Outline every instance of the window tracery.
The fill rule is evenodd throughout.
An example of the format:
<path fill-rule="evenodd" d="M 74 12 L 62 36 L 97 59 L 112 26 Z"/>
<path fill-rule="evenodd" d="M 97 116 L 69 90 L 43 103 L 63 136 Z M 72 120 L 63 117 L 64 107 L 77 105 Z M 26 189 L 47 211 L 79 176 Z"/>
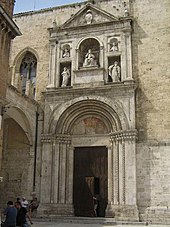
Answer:
<path fill-rule="evenodd" d="M 22 94 L 32 94 L 34 97 L 35 93 L 36 81 L 37 63 L 37 60 L 35 56 L 30 52 L 27 52 L 24 57 L 21 63 L 20 70 L 21 84 L 22 90 Z"/>

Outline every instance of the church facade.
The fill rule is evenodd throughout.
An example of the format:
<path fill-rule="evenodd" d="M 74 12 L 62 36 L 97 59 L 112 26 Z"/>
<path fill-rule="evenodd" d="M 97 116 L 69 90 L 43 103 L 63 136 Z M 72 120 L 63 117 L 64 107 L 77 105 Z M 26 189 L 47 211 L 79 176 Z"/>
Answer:
<path fill-rule="evenodd" d="M 12 107 L 6 112 L 5 125 L 4 158 L 2 162 L 4 178 L 4 187 L 9 197 L 14 198 L 24 193 L 28 197 L 35 192 L 40 202 L 37 215 L 44 217 L 53 216 L 86 216 L 113 217 L 117 220 L 168 222 L 170 217 L 169 203 L 170 185 L 170 175 L 168 171 L 170 162 L 169 147 L 169 135 L 170 131 L 169 120 L 169 77 L 168 73 L 169 59 L 169 38 L 168 22 L 170 7 L 168 0 L 150 2 L 135 0 L 130 1 L 112 0 L 100 0 L 85 2 L 15 15 L 14 19 L 20 28 L 22 36 L 17 38 L 13 43 L 11 51 L 11 85 L 8 89 L 7 96 Z M 94 199 L 97 200 L 97 210 L 94 214 Z M 15 184 L 15 191 L 11 186 Z"/>

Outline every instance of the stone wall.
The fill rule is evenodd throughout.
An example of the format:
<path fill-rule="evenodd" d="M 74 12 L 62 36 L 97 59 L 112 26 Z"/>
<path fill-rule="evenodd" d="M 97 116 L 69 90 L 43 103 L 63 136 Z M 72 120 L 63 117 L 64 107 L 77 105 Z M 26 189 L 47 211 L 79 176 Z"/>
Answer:
<path fill-rule="evenodd" d="M 140 217 L 143 219 L 152 220 L 157 222 L 170 220 L 169 206 L 170 202 L 170 192 L 169 188 L 170 174 L 168 170 L 170 163 L 169 147 L 170 131 L 169 119 L 170 103 L 170 92 L 169 88 L 170 84 L 169 76 L 170 60 L 170 45 L 169 41 L 170 33 L 169 25 L 170 15 L 170 2 L 167 0 L 161 1 L 155 0 L 157 1 L 133 1 L 131 9 L 134 17 L 134 31 L 132 43 L 133 47 L 133 69 L 135 80 L 138 86 L 136 100 L 136 111 L 138 135 L 137 158 L 137 199 L 140 213 L 145 213 L 145 215 Z"/>

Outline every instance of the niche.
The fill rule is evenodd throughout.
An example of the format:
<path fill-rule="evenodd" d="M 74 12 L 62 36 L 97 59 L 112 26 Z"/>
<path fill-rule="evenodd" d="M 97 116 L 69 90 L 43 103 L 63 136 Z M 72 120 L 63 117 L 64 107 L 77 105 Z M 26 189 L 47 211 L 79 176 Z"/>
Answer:
<path fill-rule="evenodd" d="M 65 63 L 61 63 L 60 66 L 60 87 L 64 87 L 71 86 L 71 62 L 63 62 Z"/>
<path fill-rule="evenodd" d="M 79 65 L 79 70 L 80 68 L 95 67 L 100 67 L 99 57 L 100 51 L 100 45 L 98 41 L 96 39 L 92 38 L 89 38 L 83 41 L 82 42 L 79 47 Z"/>
<path fill-rule="evenodd" d="M 106 82 L 121 82 L 121 63 L 120 56 L 112 56 L 114 57 L 109 57 L 108 60 L 108 81 Z"/>

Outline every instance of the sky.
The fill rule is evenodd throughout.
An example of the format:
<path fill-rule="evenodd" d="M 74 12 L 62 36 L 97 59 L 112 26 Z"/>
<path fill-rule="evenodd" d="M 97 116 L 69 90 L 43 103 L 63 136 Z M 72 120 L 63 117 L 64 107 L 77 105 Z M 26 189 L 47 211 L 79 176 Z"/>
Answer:
<path fill-rule="evenodd" d="M 37 10 L 41 9 L 46 8 L 57 6 L 68 4 L 79 2 L 83 2 L 85 0 L 16 0 L 15 7 L 14 6 L 14 11 L 15 15 L 17 13 L 30 11 Z"/>

